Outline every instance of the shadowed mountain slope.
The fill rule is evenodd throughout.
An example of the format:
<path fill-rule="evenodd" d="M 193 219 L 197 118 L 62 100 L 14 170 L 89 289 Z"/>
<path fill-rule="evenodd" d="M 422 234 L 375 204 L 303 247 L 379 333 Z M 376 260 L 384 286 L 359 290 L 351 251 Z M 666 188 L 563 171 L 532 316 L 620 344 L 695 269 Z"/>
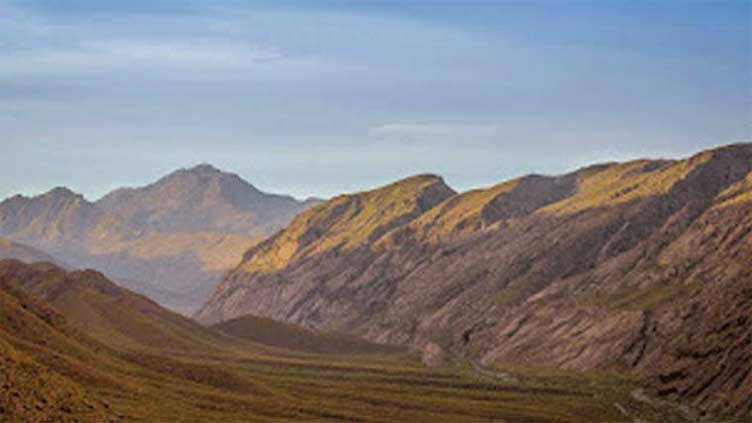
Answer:
<path fill-rule="evenodd" d="M 79 422 L 93 422 L 113 421 L 116 416 L 113 411 L 105 408 L 102 398 L 82 385 L 83 380 L 97 380 L 97 376 L 84 363 L 92 365 L 98 361 L 96 351 L 75 338 L 75 331 L 66 325 L 63 317 L 49 307 L 21 292 L 0 283 L 0 422 L 53 422 L 70 421 L 71 415 L 75 415 Z"/>
<path fill-rule="evenodd" d="M 146 187 L 118 189 L 94 203 L 65 188 L 58 188 L 36 197 L 15 196 L 0 203 L 0 236 L 46 251 L 75 267 L 99 269 L 122 285 L 145 294 L 164 305 L 186 314 L 193 312 L 209 295 L 224 273 L 238 263 L 245 251 L 261 239 L 284 226 L 298 212 L 316 203 L 314 199 L 302 203 L 290 197 L 263 193 L 234 174 L 222 172 L 208 165 L 202 165 L 189 169 L 179 170 Z"/>
<path fill-rule="evenodd" d="M 0 261 L 0 285 L 22 291 L 45 302 L 63 314 L 84 333 L 107 340 L 108 344 L 144 348 L 153 348 L 162 351 L 176 350 L 213 351 L 231 344 L 227 338 L 205 328 L 182 316 L 167 310 L 145 297 L 115 285 L 100 273 L 92 270 L 68 271 L 47 263 L 23 264 L 17 260 Z"/>
<path fill-rule="evenodd" d="M 242 264 L 229 274 L 197 317 L 206 322 L 217 322 L 250 313 L 319 329 L 346 332 L 380 342 L 411 345 L 426 352 L 445 351 L 489 364 L 515 361 L 577 369 L 623 369 L 654 378 L 661 393 L 707 410 L 745 416 L 752 412 L 749 359 L 752 348 L 747 341 L 745 318 L 750 277 L 750 239 L 752 144 L 741 144 L 706 151 L 684 160 L 645 160 L 592 166 L 560 177 L 528 176 L 490 188 L 445 196 L 381 231 L 359 230 L 382 224 L 350 225 L 359 212 L 344 213 L 351 205 L 332 200 L 302 214 L 286 229 L 248 252 Z M 345 197 L 356 203 L 382 190 Z M 376 210 L 391 210 L 392 203 L 376 204 Z M 703 344 L 713 334 L 719 342 Z"/>
<path fill-rule="evenodd" d="M 248 340 L 258 344 L 282 348 L 288 350 L 322 354 L 370 354 L 403 352 L 404 348 L 372 343 L 355 337 L 338 334 L 317 332 L 294 325 L 276 321 L 266 318 L 246 315 L 220 323 L 210 327 L 219 332 L 237 338 Z"/>

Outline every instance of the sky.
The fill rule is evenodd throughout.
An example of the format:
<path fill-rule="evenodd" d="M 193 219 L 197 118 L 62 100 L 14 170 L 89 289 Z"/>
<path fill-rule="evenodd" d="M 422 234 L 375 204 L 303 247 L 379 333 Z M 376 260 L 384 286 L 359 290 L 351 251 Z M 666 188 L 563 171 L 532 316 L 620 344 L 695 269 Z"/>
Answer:
<path fill-rule="evenodd" d="M 752 3 L 748 1 L 540 0 L 315 0 L 233 1 L 229 0 L 33 1 L 0 1 L 0 198 L 19 193 L 34 195 L 63 184 L 93 200 L 116 187 L 144 185 L 176 169 L 206 162 L 240 175 L 263 191 L 322 197 L 370 188 L 418 173 L 437 173 L 457 190 L 487 186 L 527 173 L 559 174 L 590 163 L 646 157 L 681 157 L 712 146 L 752 140 Z"/>

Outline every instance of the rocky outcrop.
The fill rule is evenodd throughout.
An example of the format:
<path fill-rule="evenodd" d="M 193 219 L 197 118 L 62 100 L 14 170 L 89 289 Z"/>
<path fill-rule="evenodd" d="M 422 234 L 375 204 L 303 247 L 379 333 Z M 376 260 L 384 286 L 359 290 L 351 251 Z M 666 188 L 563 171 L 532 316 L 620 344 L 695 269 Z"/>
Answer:
<path fill-rule="evenodd" d="M 409 345 L 439 355 L 439 351 L 466 356 L 484 363 L 515 361 L 577 369 L 622 369 L 654 379 L 662 394 L 690 402 L 704 409 L 746 415 L 752 412 L 747 364 L 751 346 L 747 342 L 744 294 L 752 285 L 748 269 L 752 263 L 750 182 L 752 169 L 752 145 L 742 144 L 706 151 L 685 160 L 645 160 L 594 166 L 560 177 L 530 176 L 485 189 L 454 195 L 447 190 L 421 207 L 399 205 L 418 204 L 423 189 L 400 190 L 412 200 L 393 193 L 395 186 L 334 199 L 302 214 L 283 231 L 247 252 L 244 261 L 226 278 L 197 317 L 209 323 L 251 313 L 319 329 L 348 332 L 375 341 Z M 711 343 L 715 356 L 702 349 L 703 340 L 715 333 L 724 340 Z"/>

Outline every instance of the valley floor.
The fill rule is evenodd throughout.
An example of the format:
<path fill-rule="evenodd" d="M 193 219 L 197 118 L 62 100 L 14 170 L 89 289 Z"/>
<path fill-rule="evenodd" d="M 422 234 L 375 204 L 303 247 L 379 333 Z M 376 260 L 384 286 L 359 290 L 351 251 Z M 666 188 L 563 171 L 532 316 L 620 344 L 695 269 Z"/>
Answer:
<path fill-rule="evenodd" d="M 650 399 L 638 380 L 619 374 L 576 373 L 565 371 L 507 365 L 489 368 L 460 359 L 446 360 L 441 367 L 428 368 L 413 354 L 401 349 L 311 331 L 258 318 L 242 319 L 235 325 L 207 328 L 163 309 L 147 299 L 119 288 L 94 271 L 68 272 L 47 264 L 27 265 L 13 261 L 0 262 L 0 423 L 115 422 L 173 423 L 310 422 L 429 423 L 496 422 L 521 423 L 586 423 L 625 422 L 684 423 L 691 420 L 679 407 Z M 331 344 L 348 353 L 333 353 L 324 347 Z M 245 332 L 251 336 L 228 335 L 227 331 Z"/>
<path fill-rule="evenodd" d="M 201 422 L 513 422 L 547 423 L 624 422 L 688 422 L 678 408 L 648 401 L 634 392 L 640 392 L 636 381 L 617 375 L 589 375 L 548 370 L 507 367 L 479 373 L 471 367 L 459 365 L 441 370 L 429 370 L 405 355 L 379 356 L 305 356 L 269 353 L 237 353 L 228 355 L 167 357 L 158 355 L 125 353 L 98 370 L 109 373 L 91 372 L 92 380 L 75 381 L 64 376 L 71 369 L 56 369 L 55 363 L 42 374 L 74 387 L 73 392 L 85 392 L 80 400 L 57 408 L 58 413 L 42 414 L 36 407 L 42 398 L 31 401 L 32 393 L 26 391 L 13 401 L 14 381 L 6 360 L 1 366 L 0 386 L 10 386 L 0 396 L 0 405 L 22 408 L 15 416 L 26 416 L 24 421 Z M 489 372 L 502 373 L 507 377 L 503 379 Z M 45 407 L 57 400 L 46 399 Z"/>

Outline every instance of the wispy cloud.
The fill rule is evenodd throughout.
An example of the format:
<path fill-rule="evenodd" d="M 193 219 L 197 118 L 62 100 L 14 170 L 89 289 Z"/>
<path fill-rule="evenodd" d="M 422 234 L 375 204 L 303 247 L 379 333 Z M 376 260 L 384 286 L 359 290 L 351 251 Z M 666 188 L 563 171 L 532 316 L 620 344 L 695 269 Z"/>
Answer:
<path fill-rule="evenodd" d="M 464 136 L 492 136 L 499 133 L 502 128 L 499 124 L 480 124 L 458 123 L 435 123 L 394 123 L 378 125 L 371 128 L 370 135 L 378 137 L 409 137 Z"/>
<path fill-rule="evenodd" d="M 282 54 L 272 48 L 234 42 L 210 40 L 181 40 L 171 41 L 153 40 L 113 39 L 109 40 L 86 42 L 74 48 L 38 51 L 20 54 L 5 58 L 6 65 L 20 67 L 29 65 L 48 66 L 81 67 L 91 68 L 101 66 L 141 66 L 178 67 L 188 66 L 211 67 L 245 67 L 265 63 L 282 58 Z"/>
<path fill-rule="evenodd" d="M 55 20 L 21 11 L 17 7 L 0 4 L 0 63 L 4 72 L 19 71 L 47 71 L 76 68 L 85 68 L 88 72 L 98 67 L 135 67 L 144 66 L 169 68 L 178 67 L 188 70 L 194 67 L 235 68 L 252 66 L 280 59 L 284 56 L 279 49 L 267 43 L 261 43 L 247 37 L 231 37 L 215 31 L 216 18 L 192 18 L 185 21 L 163 16 L 149 18 L 139 17 L 135 18 L 117 17 L 77 21 Z"/>
<path fill-rule="evenodd" d="M 296 193 L 328 195 L 419 171 L 432 171 L 455 178 L 457 187 L 494 182 L 526 171 L 563 170 L 582 160 L 665 151 L 685 153 L 709 144 L 749 138 L 749 92 L 738 88 L 748 84 L 750 71 L 748 2 L 657 2 L 647 7 L 595 1 L 572 9 L 572 2 L 489 1 L 485 0 L 371 2 L 335 1 L 138 0 L 115 2 L 98 1 L 0 0 L 0 148 L 0 175 L 8 190 L 32 178 L 39 187 L 62 175 L 77 173 L 84 192 L 90 184 L 88 151 L 95 149 L 111 159 L 102 166 L 126 179 L 199 161 L 227 161 L 223 154 L 231 155 L 251 180 L 285 181 L 284 192 L 308 187 Z M 29 140 L 47 140 L 58 148 L 29 150 Z M 143 162 L 145 150 L 155 162 Z M 71 155 L 56 160 L 63 149 Z"/>

